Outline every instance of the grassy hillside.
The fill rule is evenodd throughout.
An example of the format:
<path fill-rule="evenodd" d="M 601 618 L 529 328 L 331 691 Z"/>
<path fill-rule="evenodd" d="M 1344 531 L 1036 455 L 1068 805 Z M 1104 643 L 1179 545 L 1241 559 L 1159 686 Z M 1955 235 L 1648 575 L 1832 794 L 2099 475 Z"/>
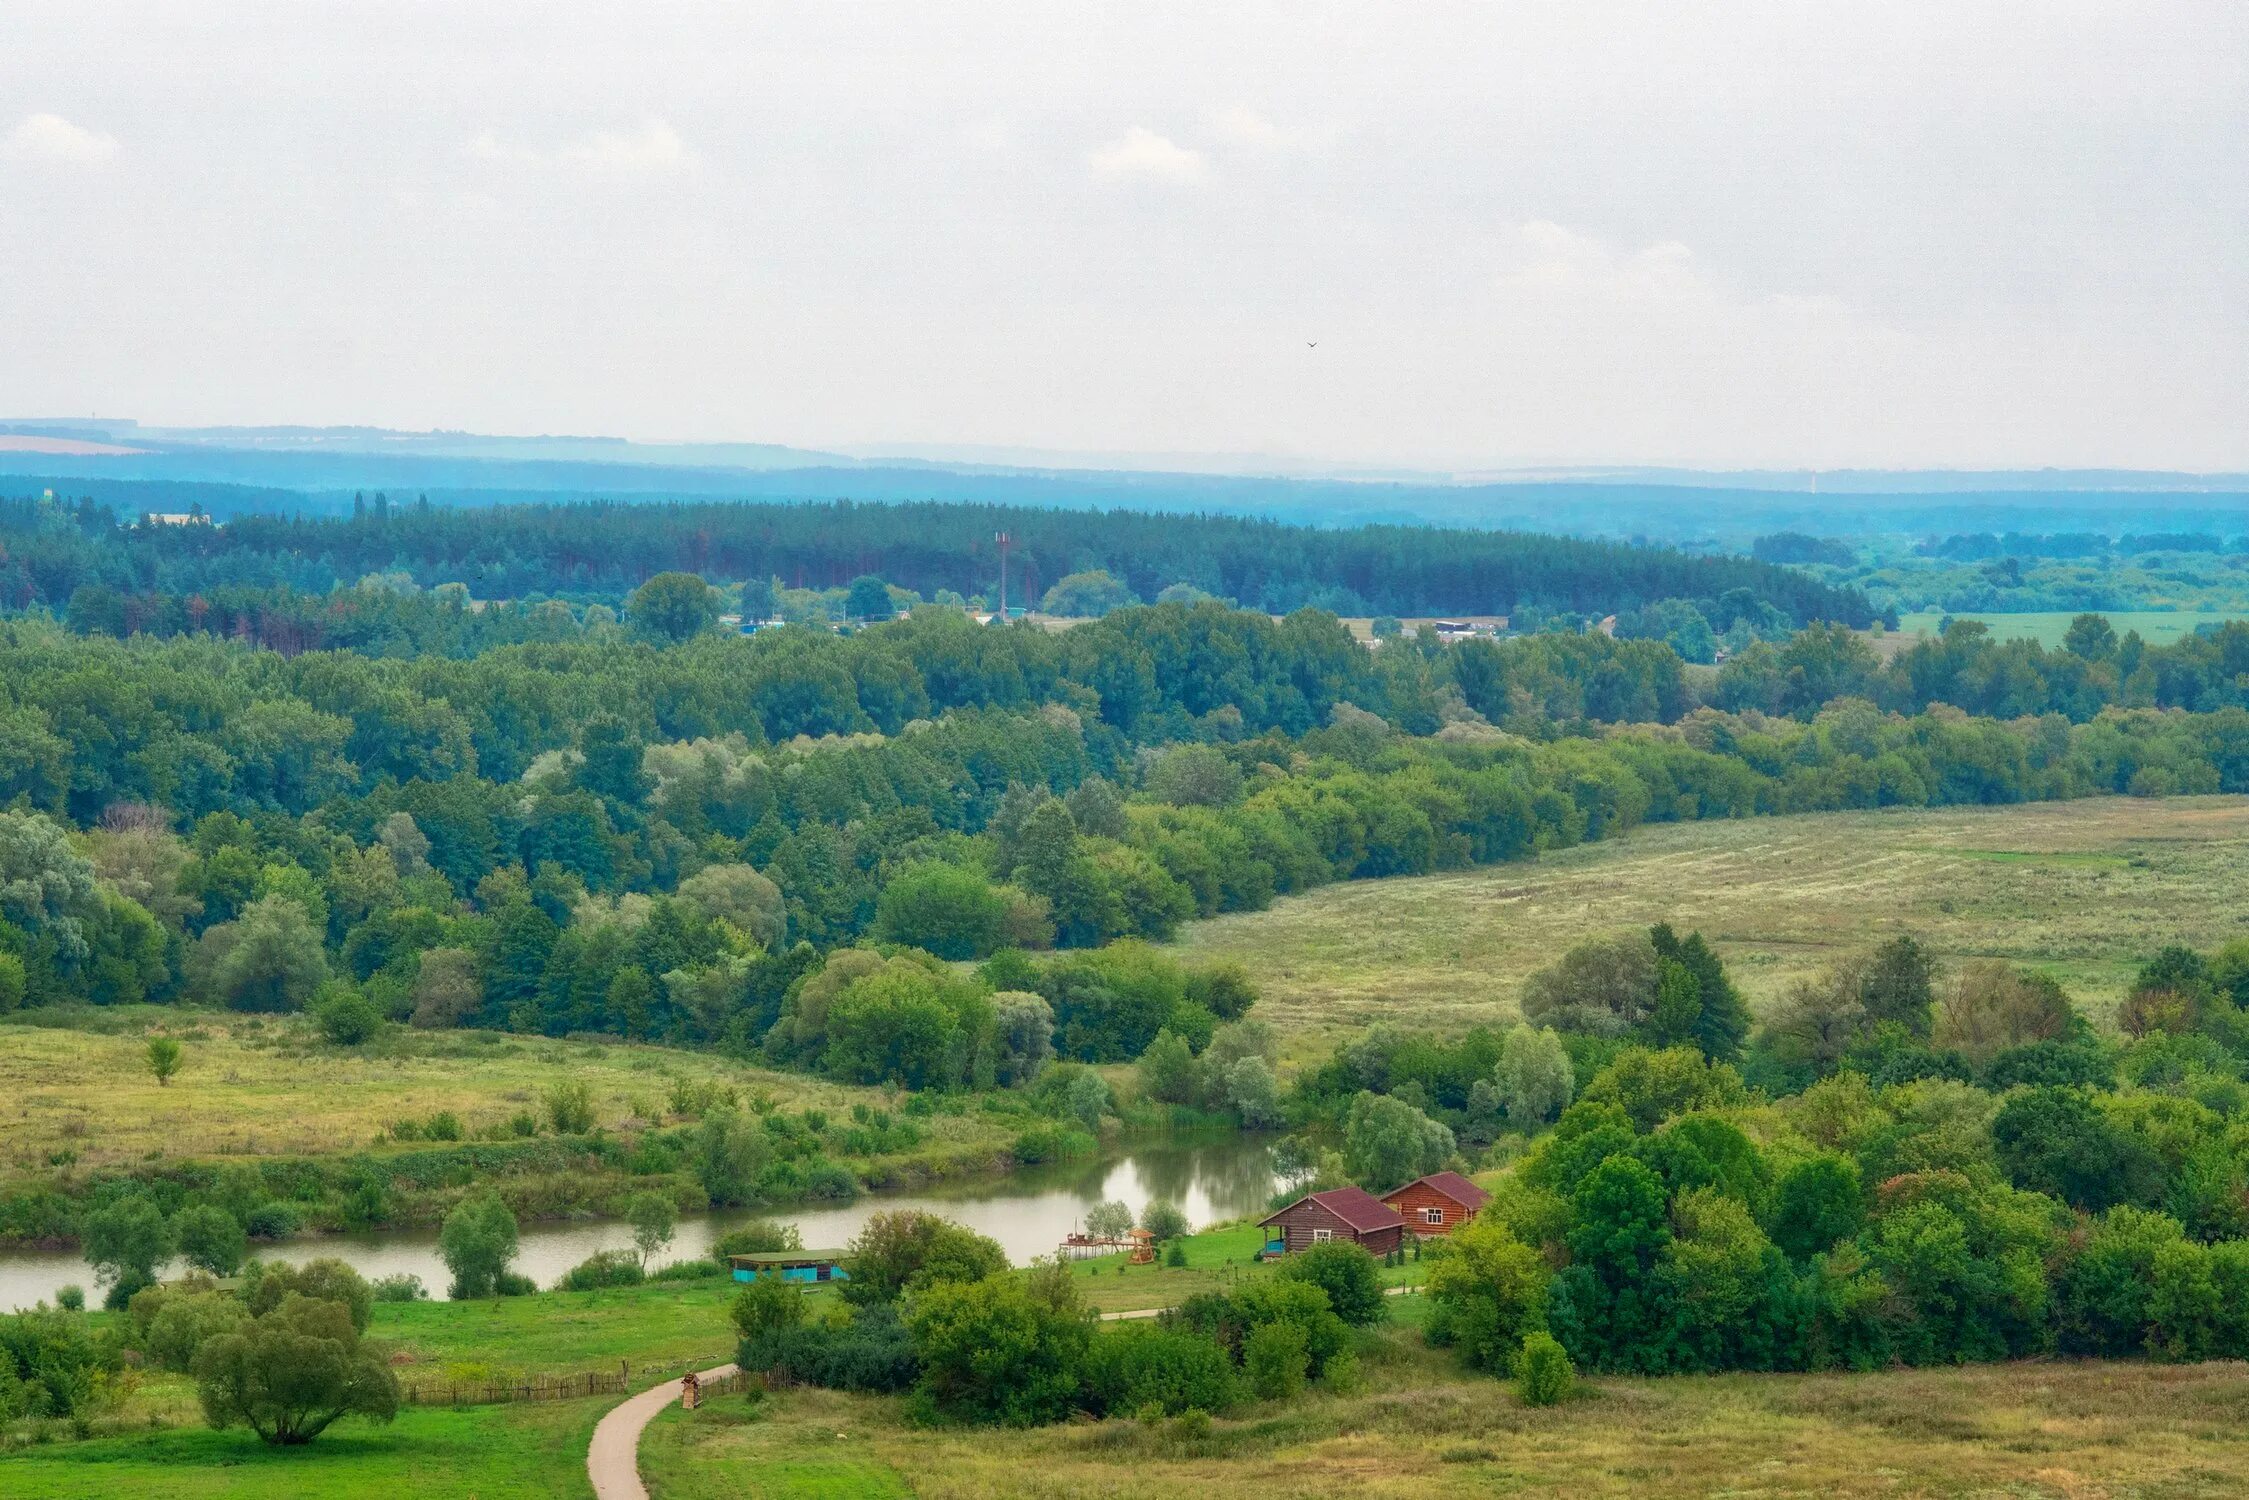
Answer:
<path fill-rule="evenodd" d="M 911 1495 L 927 1500 L 1191 1494 L 1215 1498 L 1489 1496 L 1696 1500 L 1715 1495 L 1788 1497 L 2007 1496 L 2023 1500 L 2212 1496 L 2249 1490 L 2249 1447 L 2237 1441 L 2240 1413 L 2249 1402 L 2249 1370 L 2236 1363 L 2177 1367 L 2081 1362 L 1820 1376 L 1731 1376 L 1601 1381 L 1588 1397 L 1544 1410 L 1525 1408 L 1506 1384 L 1464 1377 L 1401 1332 L 1387 1339 L 1364 1396 L 1315 1395 L 1288 1407 L 1214 1423 L 1201 1436 L 1179 1423 L 1109 1422 L 1020 1432 L 917 1430 L 903 1425 L 897 1403 L 799 1390 L 752 1408 L 738 1397 L 658 1419 L 641 1445 L 642 1471 L 655 1500 Z"/>
<path fill-rule="evenodd" d="M 585 1082 L 598 1126 L 664 1118 L 674 1081 L 731 1085 L 745 1100 L 763 1092 L 786 1110 L 817 1108 L 844 1117 L 852 1103 L 893 1104 L 881 1091 L 836 1085 L 803 1075 L 742 1067 L 714 1054 L 612 1041 L 558 1040 L 492 1032 L 420 1033 L 395 1028 L 379 1041 L 354 1050 L 326 1045 L 308 1021 L 152 1006 L 113 1011 L 40 1012 L 0 1026 L 0 1171 L 43 1169 L 57 1153 L 73 1153 L 80 1169 L 157 1161 L 335 1154 L 368 1150 L 394 1123 L 452 1111 L 469 1138 L 503 1133 L 514 1115 L 542 1113 L 541 1091 L 564 1078 Z M 1004 1133 L 976 1116 L 938 1116 L 926 1122 L 932 1147 L 1000 1145 Z M 160 1086 L 146 1067 L 146 1038 L 159 1032 L 183 1040 L 184 1065 L 169 1085 Z"/>
<path fill-rule="evenodd" d="M 1336 884 L 1262 911 L 1193 924 L 1180 939 L 1197 957 L 1240 959 L 1261 984 L 1260 1016 L 1280 1027 L 1300 1054 L 1327 1035 L 1387 1018 L 1462 1027 L 1514 1018 L 1522 979 L 1584 936 L 1665 920 L 1711 937 L 1756 1006 L 1840 952 L 1910 931 L 1950 959 L 1991 956 L 2051 968 L 2097 1020 L 2110 1014 L 2139 961 L 2166 942 L 2208 947 L 2249 927 L 2249 797 L 2148 800 L 2108 799 L 2011 807 L 1828 814 L 1641 828 L 1623 839 L 1555 853 L 1538 861 L 1418 878 Z"/>

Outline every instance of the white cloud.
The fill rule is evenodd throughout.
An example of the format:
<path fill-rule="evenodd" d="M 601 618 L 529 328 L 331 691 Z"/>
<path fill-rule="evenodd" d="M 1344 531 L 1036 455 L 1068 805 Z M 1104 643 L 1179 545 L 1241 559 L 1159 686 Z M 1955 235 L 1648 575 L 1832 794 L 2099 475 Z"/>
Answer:
<path fill-rule="evenodd" d="M 1289 144 L 1289 135 L 1268 118 L 1245 104 L 1236 104 L 1225 109 L 1213 112 L 1208 123 L 1217 135 L 1235 145 L 1255 149 L 1273 149 Z"/>
<path fill-rule="evenodd" d="M 667 122 L 652 117 L 632 132 L 598 132 L 561 152 L 562 160 L 587 169 L 619 175 L 669 175 L 685 169 L 693 159 L 684 141 Z"/>
<path fill-rule="evenodd" d="M 1521 224 L 1498 280 L 1502 289 L 1636 299 L 1709 300 L 1716 294 L 1697 266 L 1691 248 L 1675 240 L 1658 241 L 1635 251 L 1623 251 L 1599 239 L 1545 219 Z"/>
<path fill-rule="evenodd" d="M 0 142 L 0 153 L 12 158 L 88 165 L 106 160 L 116 153 L 119 144 L 114 137 L 78 126 L 55 114 L 42 112 L 28 116 Z"/>
<path fill-rule="evenodd" d="M 1098 174 L 1115 177 L 1144 177 L 1183 182 L 1201 181 L 1205 173 L 1205 158 L 1202 152 L 1180 146 L 1166 137 L 1144 127 L 1134 126 L 1116 141 L 1090 154 L 1089 163 Z"/>
<path fill-rule="evenodd" d="M 633 131 L 599 131 L 549 153 L 505 140 L 489 130 L 477 134 L 463 149 L 472 160 L 498 165 L 523 166 L 558 164 L 601 175 L 621 177 L 674 175 L 692 166 L 695 157 L 677 131 L 664 120 L 652 118 Z"/>

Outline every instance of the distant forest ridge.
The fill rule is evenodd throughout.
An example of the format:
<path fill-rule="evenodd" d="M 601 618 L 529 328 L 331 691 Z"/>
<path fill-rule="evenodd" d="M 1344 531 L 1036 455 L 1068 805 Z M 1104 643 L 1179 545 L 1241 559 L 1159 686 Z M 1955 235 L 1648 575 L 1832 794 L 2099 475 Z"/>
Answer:
<path fill-rule="evenodd" d="M 88 426 L 71 434 L 131 446 L 137 452 L 103 455 L 0 451 L 0 491 L 88 495 L 123 508 L 180 509 L 190 495 L 221 518 L 245 512 L 348 513 L 354 492 L 472 507 L 545 499 L 674 499 L 944 501 L 1056 508 L 1225 513 L 1330 527 L 1386 523 L 1505 528 L 1743 548 L 1754 535 L 1785 529 L 1820 535 L 2179 530 L 2249 532 L 2249 476 L 2100 471 L 1700 473 L 1682 470 L 1598 470 L 1537 475 L 1304 477 L 865 461 L 761 444 L 641 445 L 606 439 L 490 439 L 448 434 L 244 432 L 236 445 L 143 438 L 130 429 Z"/>
<path fill-rule="evenodd" d="M 1742 592 L 1794 623 L 1827 620 L 1862 627 L 1875 617 L 1864 594 L 1756 559 L 1525 533 L 1390 525 L 1331 530 L 1242 517 L 928 503 L 550 502 L 469 509 L 369 499 L 343 518 L 242 514 L 225 525 L 116 528 L 102 508 L 19 498 L 4 505 L 9 604 L 62 603 L 84 582 L 128 593 L 183 593 L 252 580 L 316 593 L 372 574 L 407 571 L 418 584 L 465 583 L 479 599 L 534 595 L 620 596 L 658 572 L 690 570 L 720 582 L 777 577 L 785 587 L 828 589 L 869 573 L 922 594 L 994 595 L 1000 575 L 995 532 L 1010 534 L 1009 596 L 1026 603 L 1066 576 L 1096 569 L 1114 575 L 1145 601 L 1178 583 L 1275 614 L 1310 605 L 1343 614 L 1507 613 L 1526 607 L 1600 616 L 1671 599 L 1712 600 Z"/>

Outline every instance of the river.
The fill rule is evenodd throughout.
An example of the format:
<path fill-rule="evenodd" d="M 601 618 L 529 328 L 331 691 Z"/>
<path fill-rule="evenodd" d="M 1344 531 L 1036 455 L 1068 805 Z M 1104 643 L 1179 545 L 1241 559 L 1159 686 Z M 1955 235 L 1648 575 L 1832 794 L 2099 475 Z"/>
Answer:
<path fill-rule="evenodd" d="M 656 1264 L 700 1257 L 718 1236 L 751 1218 L 764 1217 L 796 1224 L 806 1248 L 841 1248 L 875 1212 L 907 1208 L 928 1209 L 995 1238 L 1017 1264 L 1052 1251 L 1094 1203 L 1117 1198 L 1138 1212 L 1157 1198 L 1177 1203 L 1197 1228 L 1261 1211 L 1279 1185 L 1266 1139 L 1227 1136 L 1188 1143 L 1150 1143 L 1102 1160 L 1042 1167 L 909 1193 L 869 1194 L 847 1206 L 774 1211 L 766 1214 L 732 1211 L 682 1217 L 671 1249 L 656 1257 Z M 321 1256 L 342 1259 L 370 1278 L 401 1273 L 417 1274 L 433 1295 L 441 1296 L 449 1278 L 438 1252 L 435 1228 L 308 1237 L 253 1248 L 265 1261 L 300 1262 Z M 514 1268 L 547 1289 L 564 1272 L 598 1251 L 632 1247 L 630 1226 L 612 1219 L 524 1224 Z M 0 1310 L 17 1310 L 54 1297 L 60 1286 L 77 1284 L 98 1300 L 91 1269 L 74 1251 L 0 1251 Z"/>

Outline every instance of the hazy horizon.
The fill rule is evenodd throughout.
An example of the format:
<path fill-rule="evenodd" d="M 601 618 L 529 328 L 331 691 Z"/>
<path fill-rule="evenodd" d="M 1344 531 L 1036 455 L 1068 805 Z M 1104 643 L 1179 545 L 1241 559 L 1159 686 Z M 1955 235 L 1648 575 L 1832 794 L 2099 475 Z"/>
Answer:
<path fill-rule="evenodd" d="M 607 433 L 642 442 L 754 443 L 961 463 L 1101 461 L 1441 473 L 1644 467 L 1738 470 L 2127 468 L 2208 473 L 2249 467 L 2249 11 L 2226 5 L 1901 4 L 1853 14 L 1774 3 L 1703 7 L 1262 5 L 1071 12 L 1049 7 L 487 6 L 466 12 L 214 2 L 194 9 L 36 0 L 11 6 L 0 63 L 0 321 L 12 334 L 0 411 L 130 414 L 155 425 L 340 424 L 495 433 Z"/>

